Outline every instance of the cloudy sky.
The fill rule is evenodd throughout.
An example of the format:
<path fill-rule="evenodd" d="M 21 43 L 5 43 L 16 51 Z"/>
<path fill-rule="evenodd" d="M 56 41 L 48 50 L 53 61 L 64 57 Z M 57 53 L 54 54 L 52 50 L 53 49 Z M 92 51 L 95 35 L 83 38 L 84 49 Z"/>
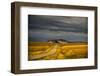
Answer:
<path fill-rule="evenodd" d="M 87 40 L 87 32 L 88 30 L 87 25 L 88 27 L 87 22 L 88 18 L 86 17 L 74 17 L 58 16 L 49 16 L 45 15 L 47 16 L 43 15 L 29 15 L 28 18 L 28 37 L 29 41 L 40 42 L 42 42 L 55 39 L 63 39 L 71 42 L 84 41 L 86 42 Z"/>

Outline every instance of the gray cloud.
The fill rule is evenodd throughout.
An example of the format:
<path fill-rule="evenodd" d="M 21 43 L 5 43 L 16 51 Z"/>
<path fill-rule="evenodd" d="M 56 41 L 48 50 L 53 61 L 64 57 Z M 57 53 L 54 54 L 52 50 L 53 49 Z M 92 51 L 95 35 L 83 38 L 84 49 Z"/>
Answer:
<path fill-rule="evenodd" d="M 47 41 L 51 39 L 64 39 L 68 41 L 87 41 L 87 18 L 85 17 L 72 17 L 56 16 L 45 16 L 39 15 L 41 16 L 37 15 L 29 15 L 29 22 L 28 26 L 29 30 L 28 35 L 29 33 L 29 41 Z"/>

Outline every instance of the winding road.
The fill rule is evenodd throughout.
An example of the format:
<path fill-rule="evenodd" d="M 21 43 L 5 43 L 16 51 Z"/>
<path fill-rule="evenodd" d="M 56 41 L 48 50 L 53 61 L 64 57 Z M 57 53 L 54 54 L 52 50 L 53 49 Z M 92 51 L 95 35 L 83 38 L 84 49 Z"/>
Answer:
<path fill-rule="evenodd" d="M 33 60 L 34 59 L 38 59 L 49 55 L 55 54 L 57 52 L 57 48 L 59 48 L 59 46 L 60 45 L 56 44 L 52 46 L 45 51 L 43 51 L 43 53 L 31 56 Z"/>

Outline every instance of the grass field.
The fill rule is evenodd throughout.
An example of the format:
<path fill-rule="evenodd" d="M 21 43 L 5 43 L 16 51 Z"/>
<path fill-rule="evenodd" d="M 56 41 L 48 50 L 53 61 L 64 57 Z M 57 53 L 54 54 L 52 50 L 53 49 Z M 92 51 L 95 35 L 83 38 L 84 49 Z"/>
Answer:
<path fill-rule="evenodd" d="M 65 59 L 72 59 L 87 58 L 88 56 L 88 48 L 87 43 L 55 43 L 41 42 L 29 42 L 28 49 L 28 60 L 50 60 Z"/>

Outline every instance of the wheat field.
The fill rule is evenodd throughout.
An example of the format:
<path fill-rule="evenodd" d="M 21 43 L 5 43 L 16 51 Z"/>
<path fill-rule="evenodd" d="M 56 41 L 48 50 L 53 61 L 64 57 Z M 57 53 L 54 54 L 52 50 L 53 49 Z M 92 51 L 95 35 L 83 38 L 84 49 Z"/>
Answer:
<path fill-rule="evenodd" d="M 87 43 L 55 43 L 41 42 L 29 42 L 28 49 L 28 60 L 50 60 L 65 59 L 72 59 L 87 58 L 88 56 L 88 48 Z"/>

